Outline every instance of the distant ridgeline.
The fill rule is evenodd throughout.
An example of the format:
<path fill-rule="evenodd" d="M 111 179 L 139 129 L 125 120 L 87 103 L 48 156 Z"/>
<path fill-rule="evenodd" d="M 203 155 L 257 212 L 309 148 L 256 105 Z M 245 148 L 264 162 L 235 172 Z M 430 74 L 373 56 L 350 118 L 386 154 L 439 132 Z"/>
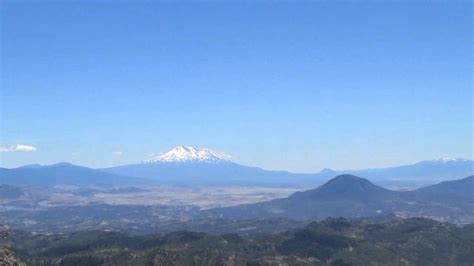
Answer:
<path fill-rule="evenodd" d="M 443 181 L 463 178 L 474 174 L 474 162 L 470 160 L 456 159 L 444 159 L 429 161 L 425 161 L 410 165 L 386 168 L 341 171 L 325 169 L 318 173 L 310 173 L 306 174 L 267 170 L 256 167 L 245 166 L 231 161 L 229 156 L 219 152 L 187 146 L 178 146 L 168 152 L 148 159 L 140 163 L 100 169 L 92 169 L 67 163 L 62 163 L 44 166 L 38 165 L 30 165 L 12 169 L 0 168 L 0 184 L 21 185 L 76 185 L 139 184 L 153 184 L 215 186 L 243 185 L 248 186 L 317 186 L 335 176 L 343 174 L 350 174 L 363 177 L 379 184 L 400 187 L 418 187 L 424 185 L 433 184 Z"/>

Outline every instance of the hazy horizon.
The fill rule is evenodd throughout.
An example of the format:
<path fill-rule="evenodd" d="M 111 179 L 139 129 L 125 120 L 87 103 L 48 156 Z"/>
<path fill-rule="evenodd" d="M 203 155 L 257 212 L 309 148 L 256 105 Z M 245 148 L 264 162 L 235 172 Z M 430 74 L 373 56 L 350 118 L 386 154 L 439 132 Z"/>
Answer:
<path fill-rule="evenodd" d="M 325 167 L 315 171 L 309 172 L 302 172 L 292 171 L 298 173 L 317 173 L 323 170 L 328 170 L 328 169 L 337 171 L 352 170 L 362 170 L 369 169 L 386 168 L 395 167 L 414 164 L 427 161 L 438 161 L 443 162 L 463 160 L 473 160 L 469 158 L 460 158 L 444 157 L 439 158 L 429 158 L 424 160 L 411 162 L 407 162 L 403 164 L 391 165 L 380 166 L 376 167 L 354 168 L 339 168 L 341 169 Z M 43 166 L 48 165 L 52 165 L 64 163 L 69 163 L 75 165 L 88 167 L 93 168 L 102 168 L 118 166 L 132 164 L 138 164 L 146 162 L 152 158 L 165 154 L 176 148 L 180 146 L 185 146 L 199 149 L 202 147 L 196 147 L 189 145 L 177 145 L 171 149 L 164 152 L 154 153 L 149 155 L 146 159 L 140 161 L 125 163 L 119 163 L 121 164 L 102 166 L 96 167 L 85 165 L 76 164 L 76 163 L 68 161 L 59 161 L 40 164 L 39 163 L 29 164 L 24 164 L 12 167 L 6 167 L 9 168 L 13 168 L 32 165 L 41 165 Z M 227 157 L 224 159 L 236 163 L 242 164 L 241 162 L 235 161 L 233 157 L 227 153 L 221 151 L 217 151 L 220 152 Z M 284 171 L 291 171 L 287 169 L 273 169 L 261 167 L 257 165 L 248 165 L 246 166 L 257 167 L 267 170 Z M 206 150 L 209 148 L 201 148 Z M 16 147 L 9 147 L 13 149 Z"/>

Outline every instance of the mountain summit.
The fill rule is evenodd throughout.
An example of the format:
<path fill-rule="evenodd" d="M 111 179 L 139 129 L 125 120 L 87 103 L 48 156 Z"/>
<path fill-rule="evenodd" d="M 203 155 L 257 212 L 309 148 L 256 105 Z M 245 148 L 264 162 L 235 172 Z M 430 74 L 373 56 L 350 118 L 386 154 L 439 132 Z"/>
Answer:
<path fill-rule="evenodd" d="M 175 162 L 215 162 L 228 160 L 231 157 L 223 153 L 217 152 L 207 149 L 196 149 L 195 147 L 189 146 L 180 145 L 163 154 L 149 158 L 143 162 L 148 163 L 152 163 Z"/>
<path fill-rule="evenodd" d="M 250 204 L 212 209 L 205 211 L 207 215 L 226 219 L 287 218 L 297 220 L 318 220 L 330 217 L 367 217 L 380 215 L 393 214 L 403 217 L 438 217 L 443 220 L 450 219 L 459 223 L 472 220 L 473 216 L 472 212 L 474 205 L 474 200 L 472 196 L 472 188 L 474 184 L 474 176 L 452 181 L 447 181 L 431 186 L 409 191 L 399 191 L 391 190 L 378 186 L 363 178 L 347 174 L 335 177 L 317 188 L 300 192 L 296 192 L 288 197 Z"/>
<path fill-rule="evenodd" d="M 348 174 L 344 174 L 335 177 L 316 189 L 309 190 L 304 192 L 295 193 L 292 197 L 305 200 L 329 201 L 336 200 L 348 200 L 352 202 L 356 202 L 367 203 L 371 201 L 391 199 L 396 193 L 376 185 L 364 178 Z"/>
<path fill-rule="evenodd" d="M 312 184 L 315 179 L 315 175 L 307 174 L 297 174 L 284 171 L 276 171 L 266 170 L 256 167 L 251 167 L 239 164 L 231 161 L 229 156 L 225 154 L 207 149 L 198 149 L 191 146 L 186 146 L 180 145 L 163 154 L 148 159 L 139 163 L 119 166 L 109 168 L 101 169 L 106 172 L 120 175 L 145 178 L 155 180 L 164 184 L 181 185 L 189 186 L 194 185 L 206 186 L 211 185 L 236 185 L 251 186 L 256 185 L 273 186 L 288 185 L 296 183 L 301 184 Z"/>

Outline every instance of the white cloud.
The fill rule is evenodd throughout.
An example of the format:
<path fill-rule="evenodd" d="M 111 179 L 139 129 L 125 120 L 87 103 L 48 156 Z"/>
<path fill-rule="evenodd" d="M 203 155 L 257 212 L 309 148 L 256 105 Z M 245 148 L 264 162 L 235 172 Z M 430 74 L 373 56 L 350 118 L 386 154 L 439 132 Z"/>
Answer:
<path fill-rule="evenodd" d="M 0 146 L 0 152 L 33 152 L 37 151 L 37 148 L 33 146 L 24 144 L 16 144 L 18 145 L 8 146 Z"/>
<path fill-rule="evenodd" d="M 122 156 L 123 154 L 123 152 L 121 151 L 114 151 L 113 154 L 117 156 Z"/>

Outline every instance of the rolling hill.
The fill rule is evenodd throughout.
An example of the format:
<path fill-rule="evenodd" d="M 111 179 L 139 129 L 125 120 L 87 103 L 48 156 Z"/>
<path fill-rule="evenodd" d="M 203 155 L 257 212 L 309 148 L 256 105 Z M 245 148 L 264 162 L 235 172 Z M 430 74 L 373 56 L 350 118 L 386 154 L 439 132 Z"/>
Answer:
<path fill-rule="evenodd" d="M 445 181 L 438 184 L 425 187 L 416 190 L 416 194 L 421 197 L 425 197 L 431 200 L 443 199 L 450 198 L 463 198 L 469 200 L 474 200 L 474 176 L 470 176 L 459 180 L 449 181 Z"/>
<path fill-rule="evenodd" d="M 331 177 L 343 174 L 349 174 L 357 176 L 361 176 L 379 184 L 386 186 L 418 187 L 435 184 L 443 181 L 460 179 L 474 174 L 474 161 L 465 159 L 441 158 L 441 159 L 421 161 L 413 164 L 382 168 L 376 168 L 353 170 L 339 170 L 325 169 L 317 174 L 321 177 Z"/>
<path fill-rule="evenodd" d="M 329 217 L 361 217 L 388 214 L 396 214 L 403 217 L 419 216 L 436 217 L 441 220 L 445 219 L 460 222 L 474 220 L 474 201 L 472 195 L 472 184 L 474 177 L 468 177 L 460 180 L 445 182 L 428 187 L 410 191 L 392 191 L 373 184 L 366 179 L 351 175 L 341 175 L 332 179 L 320 187 L 302 192 L 297 192 L 288 197 L 259 203 L 207 210 L 208 215 L 232 219 L 247 219 L 269 217 L 275 217 L 305 220 L 319 220 Z"/>
<path fill-rule="evenodd" d="M 31 234 L 16 232 L 11 233 L 12 247 L 16 250 L 21 259 L 29 265 L 207 265 L 396 265 L 471 265 L 474 260 L 473 249 L 474 244 L 472 225 L 461 227 L 426 219 L 415 218 L 407 219 L 397 219 L 379 223 L 368 220 L 352 220 L 341 218 L 331 218 L 320 222 L 313 222 L 305 227 L 260 238 L 249 238 L 233 234 L 213 235 L 197 232 L 181 231 L 165 234 L 156 234 L 132 236 L 117 232 L 92 231 L 63 234 Z"/>

